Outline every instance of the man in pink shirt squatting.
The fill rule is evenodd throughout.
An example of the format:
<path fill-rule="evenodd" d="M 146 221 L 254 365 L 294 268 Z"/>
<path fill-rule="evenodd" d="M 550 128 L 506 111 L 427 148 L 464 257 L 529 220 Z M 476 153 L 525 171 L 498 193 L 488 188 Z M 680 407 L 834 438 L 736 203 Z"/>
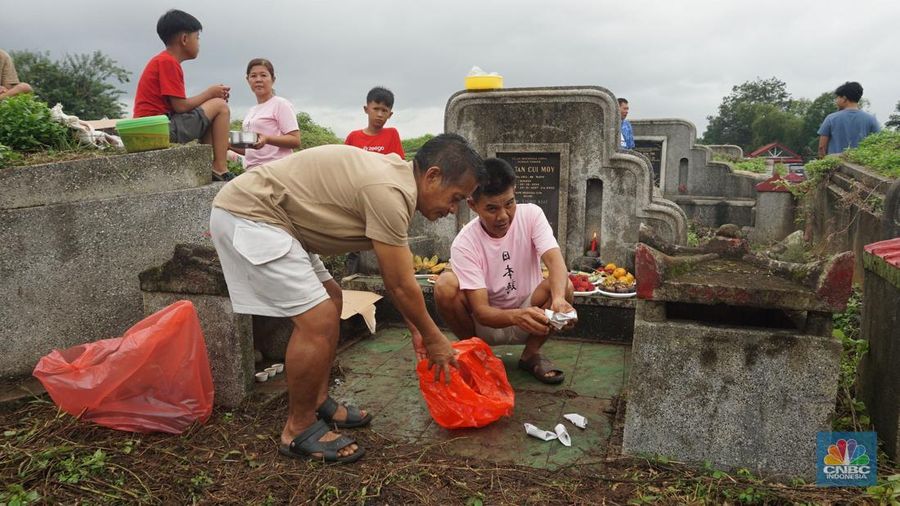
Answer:
<path fill-rule="evenodd" d="M 467 204 L 478 216 L 463 227 L 450 246 L 452 271 L 441 274 L 436 283 L 434 292 L 439 314 L 460 340 L 475 336 L 492 345 L 525 344 L 518 366 L 543 383 L 558 384 L 564 381 L 565 375 L 539 352 L 552 331 L 545 309 L 563 313 L 572 311 L 573 287 L 560 249 L 542 209 L 534 204 L 515 204 L 515 171 L 506 161 L 494 158 L 485 161 L 488 180 L 474 191 Z M 541 260 L 549 268 L 549 279 L 542 279 Z M 563 329 L 574 327 L 575 319 Z"/>

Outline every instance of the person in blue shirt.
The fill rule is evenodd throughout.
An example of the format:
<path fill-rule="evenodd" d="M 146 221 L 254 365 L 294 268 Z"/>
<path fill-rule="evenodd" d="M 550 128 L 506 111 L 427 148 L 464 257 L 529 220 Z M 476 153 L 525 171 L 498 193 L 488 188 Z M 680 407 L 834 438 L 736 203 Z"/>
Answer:
<path fill-rule="evenodd" d="M 632 127 L 629 121 L 626 120 L 629 110 L 629 104 L 627 99 L 623 98 L 618 98 L 619 111 L 621 118 L 621 122 L 620 147 L 627 149 L 634 149 L 635 146 Z"/>
<path fill-rule="evenodd" d="M 857 82 L 846 82 L 835 90 L 835 101 L 838 111 L 828 115 L 825 119 L 817 132 L 819 136 L 818 155 L 821 158 L 828 154 L 840 153 L 847 149 L 858 146 L 859 142 L 870 134 L 879 132 L 881 127 L 876 118 L 872 115 L 859 109 L 859 102 L 863 93 L 863 87 Z"/>

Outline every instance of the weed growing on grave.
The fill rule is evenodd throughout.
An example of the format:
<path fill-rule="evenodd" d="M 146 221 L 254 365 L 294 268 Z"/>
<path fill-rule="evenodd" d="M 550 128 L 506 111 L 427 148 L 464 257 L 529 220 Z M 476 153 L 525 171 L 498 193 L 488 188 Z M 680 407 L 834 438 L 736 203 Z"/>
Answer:
<path fill-rule="evenodd" d="M 875 486 L 868 487 L 866 491 L 866 495 L 876 500 L 878 504 L 889 505 L 896 505 L 900 504 L 900 474 L 894 474 L 878 480 Z"/>
<path fill-rule="evenodd" d="M 19 484 L 11 484 L 6 486 L 6 491 L 0 491 L 0 505 L 9 506 L 22 506 L 34 503 L 36 503 L 41 500 L 41 496 L 35 490 L 27 491 Z"/>
<path fill-rule="evenodd" d="M 22 152 L 36 151 L 49 148 L 65 148 L 71 144 L 71 137 L 66 127 L 52 119 L 49 107 L 29 93 L 0 101 L 0 143 L 14 150 Z"/>
<path fill-rule="evenodd" d="M 862 298 L 860 288 L 854 288 L 844 311 L 833 316 L 833 336 L 841 341 L 842 347 L 838 397 L 836 403 L 836 416 L 832 424 L 833 431 L 856 431 L 869 430 L 871 423 L 864 403 L 856 398 L 856 382 L 859 363 L 862 357 L 868 350 L 868 341 L 859 338 Z"/>
<path fill-rule="evenodd" d="M 900 132 L 885 130 L 876 134 L 870 135 L 860 142 L 858 147 L 846 151 L 846 157 L 851 161 L 864 166 L 884 176 L 892 178 L 900 178 Z"/>
<path fill-rule="evenodd" d="M 747 158 L 733 163 L 732 165 L 735 170 L 737 170 L 761 174 L 766 173 L 767 167 L 765 158 Z"/>

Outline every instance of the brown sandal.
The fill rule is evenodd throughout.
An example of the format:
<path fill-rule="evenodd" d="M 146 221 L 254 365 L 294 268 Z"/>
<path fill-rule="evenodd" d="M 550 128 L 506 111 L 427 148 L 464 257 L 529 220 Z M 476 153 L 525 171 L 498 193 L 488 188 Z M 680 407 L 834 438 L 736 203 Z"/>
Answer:
<path fill-rule="evenodd" d="M 527 361 L 520 359 L 518 363 L 518 368 L 530 373 L 539 381 L 546 384 L 561 384 L 565 379 L 565 374 L 560 369 L 556 369 L 551 361 L 539 354 L 535 354 Z M 557 374 L 553 376 L 545 376 L 549 372 L 556 372 Z"/>

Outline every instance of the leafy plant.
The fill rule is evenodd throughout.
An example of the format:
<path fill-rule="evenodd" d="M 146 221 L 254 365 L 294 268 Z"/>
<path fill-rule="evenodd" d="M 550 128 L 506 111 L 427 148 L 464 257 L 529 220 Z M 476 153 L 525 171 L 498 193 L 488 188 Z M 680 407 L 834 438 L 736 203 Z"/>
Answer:
<path fill-rule="evenodd" d="M 862 140 L 857 148 L 847 150 L 845 154 L 850 161 L 863 165 L 885 176 L 893 178 L 900 178 L 900 132 L 896 131 L 884 130 L 884 131 L 871 135 Z"/>
<path fill-rule="evenodd" d="M 430 139 L 434 138 L 434 134 L 425 134 L 418 137 L 400 140 L 407 160 L 412 160 L 415 156 L 416 152 Z"/>
<path fill-rule="evenodd" d="M 0 101 L 0 143 L 18 151 L 34 151 L 47 148 L 60 148 L 66 146 L 70 138 L 68 131 L 63 125 L 52 120 L 48 106 L 30 94 L 24 94 Z"/>
<path fill-rule="evenodd" d="M 61 469 L 57 472 L 57 479 L 62 483 L 66 483 L 75 484 L 102 470 L 106 467 L 106 455 L 101 449 L 97 449 L 92 455 L 86 456 L 79 459 L 74 453 L 66 459 L 60 462 Z"/>
<path fill-rule="evenodd" d="M 29 504 L 38 502 L 42 497 L 35 491 L 27 491 L 19 484 L 9 484 L 7 487 L 5 492 L 0 492 L 0 506 L 23 506 Z"/>
<path fill-rule="evenodd" d="M 866 495 L 877 500 L 878 504 L 896 506 L 900 505 L 900 474 L 893 474 L 883 479 L 879 479 L 877 485 L 868 487 L 866 491 Z"/>
<path fill-rule="evenodd" d="M 861 291 L 856 287 L 848 300 L 847 307 L 844 311 L 833 316 L 833 336 L 841 341 L 842 347 L 839 381 L 839 389 L 836 410 L 836 417 L 832 424 L 834 430 L 849 430 L 854 431 L 867 429 L 870 424 L 870 420 L 864 403 L 855 398 L 857 373 L 860 360 L 868 350 L 868 341 L 859 338 L 862 301 Z"/>
<path fill-rule="evenodd" d="M 0 168 L 10 166 L 21 158 L 21 156 L 9 147 L 3 144 L 0 144 Z"/>
<path fill-rule="evenodd" d="M 330 128 L 317 124 L 307 112 L 298 112 L 297 119 L 300 128 L 301 138 L 301 149 L 305 149 L 327 144 L 342 144 L 343 140 L 338 137 Z"/>
<path fill-rule="evenodd" d="M 743 171 L 764 174 L 767 169 L 766 158 L 746 158 L 732 164 L 734 169 Z"/>

